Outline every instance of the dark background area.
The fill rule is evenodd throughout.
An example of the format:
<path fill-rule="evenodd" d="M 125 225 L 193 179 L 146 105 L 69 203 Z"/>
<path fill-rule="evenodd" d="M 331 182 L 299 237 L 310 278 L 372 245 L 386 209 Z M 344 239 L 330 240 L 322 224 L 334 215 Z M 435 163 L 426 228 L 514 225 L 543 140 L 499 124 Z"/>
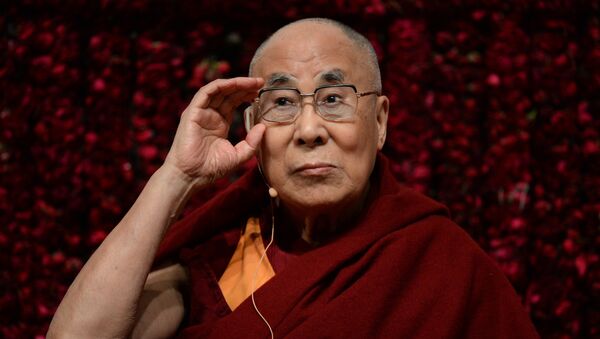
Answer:
<path fill-rule="evenodd" d="M 514 286 L 543 338 L 587 338 L 600 336 L 600 11 L 599 1 L 540 0 L 536 1 L 466 0 L 436 1 L 379 0 L 179 1 L 9 1 L 0 6 L 0 82 L 2 86 L 0 114 L 0 338 L 43 337 L 55 309 L 83 263 L 126 212 L 151 174 L 161 165 L 174 134 L 180 113 L 197 89 L 214 78 L 244 75 L 256 46 L 282 24 L 311 15 L 338 19 L 366 35 L 373 43 L 380 57 L 385 93 L 391 101 L 388 137 L 384 151 L 394 162 L 394 173 L 406 184 L 447 204 L 454 219 L 495 259 Z M 196 206 L 235 179 L 235 174 L 199 194 L 189 206 Z M 240 115 L 231 132 L 232 141 L 244 137 Z"/>

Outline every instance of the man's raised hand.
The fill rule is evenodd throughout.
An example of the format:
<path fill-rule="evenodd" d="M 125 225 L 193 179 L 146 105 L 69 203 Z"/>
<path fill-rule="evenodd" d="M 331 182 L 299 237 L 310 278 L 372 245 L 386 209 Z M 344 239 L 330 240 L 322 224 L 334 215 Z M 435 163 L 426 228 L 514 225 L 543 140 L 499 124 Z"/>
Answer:
<path fill-rule="evenodd" d="M 218 79 L 204 86 L 196 93 L 188 107 L 183 112 L 173 143 L 163 166 L 169 167 L 179 172 L 183 179 L 195 185 L 201 186 L 228 173 L 250 158 L 255 152 L 262 138 L 265 128 L 264 124 L 257 124 L 248 133 L 245 139 L 234 146 L 227 139 L 229 129 L 234 111 L 241 103 L 251 101 L 265 82 L 260 78 L 239 77 L 230 79 Z"/>

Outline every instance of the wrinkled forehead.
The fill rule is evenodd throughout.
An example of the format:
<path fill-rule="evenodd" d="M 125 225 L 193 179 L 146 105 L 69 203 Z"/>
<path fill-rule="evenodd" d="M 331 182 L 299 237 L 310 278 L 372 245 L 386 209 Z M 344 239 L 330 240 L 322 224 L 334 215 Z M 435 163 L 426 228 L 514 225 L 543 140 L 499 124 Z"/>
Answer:
<path fill-rule="evenodd" d="M 263 77 L 266 81 L 265 86 L 269 87 L 277 85 L 289 85 L 296 84 L 306 79 L 311 79 L 317 83 L 339 83 L 358 80 L 365 68 L 360 65 L 360 50 L 339 28 L 317 23 L 304 23 L 292 26 L 278 32 L 262 47 L 256 62 L 251 71 L 253 76 Z"/>
<path fill-rule="evenodd" d="M 347 72 L 341 69 L 335 67 L 330 69 L 325 69 L 315 75 L 314 79 L 318 85 L 331 84 L 342 84 L 347 82 Z M 283 72 L 273 72 L 264 76 L 265 82 L 265 87 L 276 87 L 297 86 L 300 81 L 296 75 Z"/>

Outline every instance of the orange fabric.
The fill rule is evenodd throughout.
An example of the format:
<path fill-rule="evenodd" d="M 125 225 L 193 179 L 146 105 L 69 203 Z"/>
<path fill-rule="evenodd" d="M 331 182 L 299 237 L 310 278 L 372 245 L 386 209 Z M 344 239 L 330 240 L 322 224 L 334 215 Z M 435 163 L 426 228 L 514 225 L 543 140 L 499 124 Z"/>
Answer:
<path fill-rule="evenodd" d="M 275 273 L 266 255 L 258 267 L 259 261 L 265 250 L 260 230 L 260 226 L 258 218 L 249 218 L 244 231 L 240 238 L 234 253 L 227 267 L 218 282 L 219 286 L 226 301 L 232 311 L 250 296 L 252 292 L 260 287 L 275 275 Z"/>

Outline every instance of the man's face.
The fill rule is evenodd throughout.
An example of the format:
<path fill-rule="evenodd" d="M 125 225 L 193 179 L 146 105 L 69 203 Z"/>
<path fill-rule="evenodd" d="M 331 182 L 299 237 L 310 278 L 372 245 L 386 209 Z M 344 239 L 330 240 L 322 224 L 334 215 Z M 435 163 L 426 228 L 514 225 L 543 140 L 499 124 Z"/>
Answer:
<path fill-rule="evenodd" d="M 359 98 L 355 117 L 352 121 L 338 122 L 327 121 L 317 114 L 311 98 L 304 98 L 301 112 L 294 122 L 282 124 L 262 121 L 267 127 L 260 151 L 260 155 L 264 173 L 270 185 L 276 189 L 284 205 L 292 210 L 307 211 L 318 213 L 336 212 L 360 202 L 367 189 L 370 174 L 373 168 L 377 150 L 383 148 L 387 118 L 388 100 L 383 96 L 372 95 Z M 265 78 L 266 87 L 296 87 L 303 93 L 312 93 L 318 86 L 343 83 L 355 85 L 358 92 L 372 91 L 371 77 L 363 63 L 361 53 L 338 28 L 316 23 L 301 23 L 281 32 L 267 45 L 254 68 L 254 76 Z"/>

